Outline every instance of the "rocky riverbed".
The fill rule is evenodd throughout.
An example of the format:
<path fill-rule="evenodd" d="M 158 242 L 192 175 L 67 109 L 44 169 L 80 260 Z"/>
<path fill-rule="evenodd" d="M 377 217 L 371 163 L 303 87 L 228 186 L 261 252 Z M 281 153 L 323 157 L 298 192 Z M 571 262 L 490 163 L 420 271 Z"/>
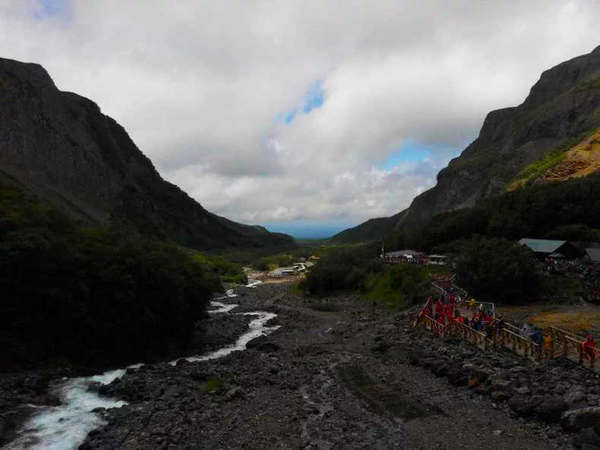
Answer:
<path fill-rule="evenodd" d="M 248 350 L 234 352 L 220 359 L 198 362 L 156 363 L 132 370 L 110 384 L 98 387 L 100 395 L 125 400 L 126 406 L 98 411 L 107 423 L 89 434 L 82 448 L 92 449 L 109 448 L 382 448 L 548 449 L 553 448 L 593 448 L 596 436 L 592 429 L 599 392 L 596 375 L 560 361 L 542 367 L 507 352 L 485 352 L 457 341 L 441 341 L 426 333 L 413 333 L 406 315 L 373 310 L 356 296 L 347 295 L 318 300 L 298 297 L 285 284 L 265 285 L 252 289 L 240 289 L 235 312 L 263 310 L 278 314 L 268 325 L 281 327 L 274 333 L 248 342 Z M 219 330 L 213 346 L 235 341 L 248 316 L 233 316 L 239 319 L 220 319 L 230 326 L 202 325 L 205 330 Z M 568 420 L 568 410 L 579 412 Z"/>

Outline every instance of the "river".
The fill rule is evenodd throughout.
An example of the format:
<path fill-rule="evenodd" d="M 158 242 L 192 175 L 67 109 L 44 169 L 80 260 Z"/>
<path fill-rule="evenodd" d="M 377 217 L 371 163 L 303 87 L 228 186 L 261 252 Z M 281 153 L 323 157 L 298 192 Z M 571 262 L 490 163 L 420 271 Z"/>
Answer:
<path fill-rule="evenodd" d="M 52 387 L 62 402 L 59 406 L 40 407 L 18 432 L 18 437 L 12 442 L 2 448 L 7 450 L 28 449 L 76 449 L 82 444 L 91 431 L 106 424 L 96 409 L 118 408 L 128 404 L 124 401 L 100 396 L 95 389 L 89 389 L 98 383 L 109 384 L 126 373 L 126 369 L 136 369 L 144 365 L 140 363 L 125 368 L 108 371 L 98 375 L 88 377 L 66 378 L 54 383 Z M 280 326 L 266 327 L 267 322 L 274 318 L 277 314 L 261 311 L 238 313 L 257 317 L 249 323 L 249 329 L 233 344 L 203 355 L 196 355 L 174 360 L 169 363 L 174 365 L 181 359 L 191 362 L 199 362 L 224 357 L 233 352 L 245 350 L 248 342 L 260 336 L 270 334 Z M 237 297 L 230 289 L 225 296 L 215 298 L 211 303 L 210 314 L 230 314 L 237 304 L 224 304 L 220 301 Z M 249 279 L 248 287 L 255 287 L 261 283 Z"/>

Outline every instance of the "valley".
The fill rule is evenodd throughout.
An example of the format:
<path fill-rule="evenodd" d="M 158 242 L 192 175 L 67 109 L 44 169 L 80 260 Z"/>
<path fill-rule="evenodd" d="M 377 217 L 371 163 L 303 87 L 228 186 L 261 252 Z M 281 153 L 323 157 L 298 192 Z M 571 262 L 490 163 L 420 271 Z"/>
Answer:
<path fill-rule="evenodd" d="M 600 449 L 600 351 L 594 340 L 600 328 L 600 56 L 595 18 L 600 12 L 594 2 L 570 2 L 564 9 L 535 2 L 436 2 L 432 5 L 316 2 L 101 2 L 35 0 L 0 4 L 0 272 L 0 446 L 3 450 L 202 449 Z"/>
<path fill-rule="evenodd" d="M 155 363 L 129 370 L 119 379 L 99 388 L 100 395 L 116 401 L 112 408 L 96 411 L 104 422 L 91 432 L 81 447 L 85 449 L 102 448 L 267 448 L 479 448 L 482 439 L 488 448 L 563 448 L 566 438 L 557 427 L 522 421 L 510 416 L 505 408 L 464 387 L 457 389 L 425 369 L 411 365 L 411 355 L 417 350 L 430 348 L 433 342 L 411 332 L 409 316 L 371 307 L 354 295 L 339 295 L 320 300 L 300 297 L 290 292 L 289 285 L 277 283 L 236 289 L 239 297 L 221 301 L 239 304 L 232 312 L 270 311 L 278 316 L 267 323 L 268 327 L 278 326 L 269 335 L 248 341 L 247 350 L 233 352 L 222 358 L 190 362 L 180 359 L 175 365 Z M 335 307 L 335 311 L 319 311 L 314 304 L 325 301 Z M 234 334 L 229 337 L 232 344 L 239 337 Z"/>

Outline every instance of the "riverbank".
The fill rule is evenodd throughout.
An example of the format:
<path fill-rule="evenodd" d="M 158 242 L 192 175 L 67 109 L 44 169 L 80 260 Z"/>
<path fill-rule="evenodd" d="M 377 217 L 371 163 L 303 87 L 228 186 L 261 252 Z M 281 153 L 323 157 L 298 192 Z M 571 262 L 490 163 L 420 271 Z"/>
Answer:
<path fill-rule="evenodd" d="M 0 447 L 13 442 L 23 432 L 28 433 L 23 428 L 33 416 L 37 416 L 41 412 L 66 406 L 64 386 L 72 381 L 77 383 L 76 389 L 83 402 L 81 406 L 86 409 L 86 402 L 98 402 L 98 406 L 119 403 L 104 402 L 102 398 L 87 398 L 85 391 L 89 384 L 85 380 L 97 374 L 119 372 L 119 367 L 103 366 L 67 366 L 60 368 L 46 368 L 10 373 L 0 373 Z M 198 323 L 188 346 L 184 349 L 175 350 L 170 354 L 157 354 L 151 362 L 170 360 L 179 356 L 187 356 L 197 354 L 207 354 L 229 345 L 239 336 L 248 331 L 248 326 L 253 317 L 246 315 L 213 314 L 216 308 L 211 308 L 207 313 L 206 318 Z M 68 417 L 75 422 L 64 426 L 73 428 L 81 426 L 76 417 L 68 411 L 63 411 L 58 418 L 64 421 Z M 14 448 L 20 448 L 20 443 Z M 225 310 L 230 310 L 229 305 Z"/>
<path fill-rule="evenodd" d="M 240 289 L 235 312 L 263 310 L 279 314 L 269 325 L 282 326 L 270 335 L 250 342 L 246 351 L 232 353 L 221 359 L 196 363 L 180 362 L 175 366 L 164 363 L 145 366 L 102 388 L 100 393 L 128 401 L 128 405 L 102 412 L 107 425 L 91 432 L 82 448 L 297 448 L 514 448 L 532 449 L 569 448 L 571 437 L 561 432 L 560 428 L 518 418 L 499 403 L 471 389 L 451 385 L 446 378 L 436 376 L 427 367 L 411 364 L 411 356 L 422 339 L 412 333 L 406 317 L 372 309 L 356 296 L 344 295 L 316 301 L 296 296 L 285 284 L 266 284 L 254 289 Z"/>

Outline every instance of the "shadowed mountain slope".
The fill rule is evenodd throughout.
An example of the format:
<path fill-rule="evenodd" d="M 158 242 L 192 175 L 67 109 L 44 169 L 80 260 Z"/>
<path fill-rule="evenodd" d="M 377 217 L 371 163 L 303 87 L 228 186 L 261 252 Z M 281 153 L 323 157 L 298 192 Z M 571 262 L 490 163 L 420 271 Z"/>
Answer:
<path fill-rule="evenodd" d="M 544 72 L 521 105 L 490 112 L 485 119 L 478 138 L 465 149 L 460 156 L 454 159 L 438 174 L 436 186 L 416 197 L 407 210 L 388 219 L 376 219 L 388 229 L 399 231 L 414 231 L 427 224 L 432 217 L 441 213 L 471 207 L 489 198 L 498 196 L 510 189 L 525 187 L 533 184 L 564 180 L 572 176 L 588 175 L 595 172 L 599 167 L 595 153 L 597 145 L 595 135 L 600 127 L 600 46 L 590 53 L 562 63 Z M 372 224 L 367 222 L 354 228 L 353 234 L 360 236 L 360 240 L 376 239 L 380 237 L 370 232 Z M 344 238 L 346 231 L 333 237 L 333 242 Z"/>
<path fill-rule="evenodd" d="M 268 232 L 264 227 L 243 225 L 210 213 L 176 186 L 162 179 L 151 162 L 136 146 L 122 126 L 111 118 L 103 114 L 95 103 L 74 93 L 59 91 L 48 74 L 41 66 L 0 58 L 0 174 L 57 206 L 76 218 L 96 223 L 114 221 L 132 226 L 141 232 L 172 240 L 187 246 L 203 249 L 237 246 L 246 247 L 259 247 L 289 244 L 293 239 L 286 235 Z"/>

